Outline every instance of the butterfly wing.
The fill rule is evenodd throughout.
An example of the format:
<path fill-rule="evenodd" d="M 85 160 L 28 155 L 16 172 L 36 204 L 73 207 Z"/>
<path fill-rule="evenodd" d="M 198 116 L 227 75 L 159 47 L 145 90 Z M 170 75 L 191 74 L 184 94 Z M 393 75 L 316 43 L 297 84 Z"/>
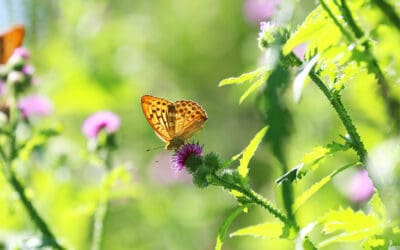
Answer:
<path fill-rule="evenodd" d="M 175 136 L 183 140 L 185 140 L 192 136 L 196 132 L 201 129 L 203 124 L 208 118 L 206 113 L 204 109 L 197 103 L 192 101 L 183 100 L 174 102 L 176 112 L 175 119 Z"/>
<path fill-rule="evenodd" d="M 169 114 L 168 110 L 175 106 L 170 102 L 165 99 L 152 96 L 146 95 L 141 98 L 142 109 L 145 116 L 147 120 L 158 136 L 164 141 L 168 143 L 171 141 L 174 136 L 174 126 L 175 124 L 173 115 L 175 115 L 173 111 Z"/>
<path fill-rule="evenodd" d="M 2 64 L 6 63 L 9 58 L 12 54 L 14 50 L 22 45 L 23 40 L 25 32 L 25 31 L 24 27 L 20 25 L 17 25 L 13 27 L 8 31 L 1 35 L 0 36 L 0 64 Z"/>

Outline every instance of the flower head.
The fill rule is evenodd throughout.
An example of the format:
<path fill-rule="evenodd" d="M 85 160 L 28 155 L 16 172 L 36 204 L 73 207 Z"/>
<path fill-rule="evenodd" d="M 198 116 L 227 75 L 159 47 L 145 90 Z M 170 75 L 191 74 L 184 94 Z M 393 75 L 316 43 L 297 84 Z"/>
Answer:
<path fill-rule="evenodd" d="M 245 0 L 244 5 L 244 14 L 246 19 L 250 22 L 255 24 L 268 19 L 276 12 L 277 7 L 281 1 L 282 0 Z"/>
<path fill-rule="evenodd" d="M 97 138 L 98 135 L 101 130 L 105 130 L 106 132 L 111 134 L 117 131 L 120 125 L 120 120 L 118 116 L 111 112 L 107 111 L 102 111 L 95 113 L 88 117 L 84 122 L 82 127 L 82 131 L 84 135 L 88 138 Z"/>
<path fill-rule="evenodd" d="M 366 201 L 373 195 L 374 191 L 374 187 L 372 182 L 368 175 L 368 172 L 364 169 L 362 169 L 357 172 L 353 177 L 349 184 L 348 189 L 348 195 L 351 200 L 358 203 Z"/>
<path fill-rule="evenodd" d="M 18 103 L 18 107 L 21 112 L 23 118 L 28 118 L 34 116 L 47 116 L 51 114 L 53 110 L 53 108 L 51 102 L 47 99 L 41 96 L 37 95 L 32 95 L 20 99 Z"/>
<path fill-rule="evenodd" d="M 24 47 L 20 47 L 15 49 L 12 55 L 14 58 L 14 56 L 17 57 L 21 58 L 25 60 L 29 60 L 30 59 L 30 55 L 29 51 L 25 48 Z"/>
<path fill-rule="evenodd" d="M 202 156 L 202 146 L 201 146 L 197 143 L 192 143 L 190 144 L 185 144 L 179 149 L 178 149 L 172 157 L 172 161 L 175 169 L 180 170 L 184 169 L 182 168 L 187 167 L 186 163 L 187 159 L 191 156 L 198 156 L 198 157 Z"/>

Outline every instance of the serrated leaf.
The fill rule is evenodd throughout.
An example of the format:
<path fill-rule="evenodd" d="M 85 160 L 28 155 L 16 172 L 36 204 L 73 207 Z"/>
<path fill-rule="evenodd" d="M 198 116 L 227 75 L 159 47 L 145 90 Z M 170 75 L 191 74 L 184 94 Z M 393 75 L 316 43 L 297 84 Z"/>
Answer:
<path fill-rule="evenodd" d="M 277 182 L 280 183 L 284 181 L 289 181 L 293 182 L 293 181 L 301 178 L 308 173 L 310 169 L 314 171 L 318 168 L 320 162 L 325 158 L 339 151 L 345 151 L 351 148 L 347 145 L 343 145 L 338 143 L 332 142 L 334 143 L 327 144 L 326 146 L 322 146 L 314 147 L 312 151 L 304 155 L 302 162 L 297 165 L 297 166 L 290 170 L 282 176 L 277 179 Z"/>
<path fill-rule="evenodd" d="M 298 45 L 305 42 L 309 42 L 308 51 L 316 51 L 321 52 L 333 45 L 338 44 L 341 38 L 341 33 L 339 29 L 333 22 L 326 13 L 320 5 L 309 14 L 305 20 L 297 30 L 286 43 L 283 47 L 283 51 L 284 55 L 288 54 Z"/>
<path fill-rule="evenodd" d="M 263 78 L 261 78 L 257 80 L 242 94 L 241 98 L 240 96 L 239 104 L 240 104 L 254 91 L 260 87 L 261 85 L 265 83 L 265 79 Z"/>
<path fill-rule="evenodd" d="M 238 168 L 239 175 L 243 177 L 244 179 L 247 175 L 249 170 L 248 165 L 250 161 L 262 140 L 266 133 L 268 129 L 267 125 L 259 131 L 250 142 L 248 146 L 243 150 L 243 154 L 241 159 L 240 160 L 240 164 Z"/>
<path fill-rule="evenodd" d="M 363 242 L 362 246 L 364 250 L 379 250 L 388 249 L 389 245 L 387 241 L 385 239 L 374 237 L 370 237 L 372 238 L 369 238 L 365 241 Z"/>
<path fill-rule="evenodd" d="M 296 199 L 293 205 L 293 210 L 294 212 L 301 206 L 313 195 L 322 187 L 331 180 L 331 176 L 327 176 L 323 178 L 318 182 L 314 184 L 297 198 Z"/>
<path fill-rule="evenodd" d="M 327 234 L 336 233 L 340 233 L 328 239 L 319 243 L 318 247 L 322 247 L 335 242 L 340 242 L 349 241 L 353 242 L 362 240 L 368 237 L 375 235 L 382 234 L 383 230 L 380 220 L 377 217 L 370 214 L 368 215 L 361 211 L 354 212 L 351 208 L 344 209 L 340 208 L 339 210 L 330 212 L 322 219 L 321 223 L 323 226 L 323 232 Z"/>
<path fill-rule="evenodd" d="M 241 212 L 247 207 L 241 207 L 243 206 L 239 207 L 238 207 L 229 214 L 225 219 L 223 223 L 219 229 L 216 243 L 215 248 L 215 250 L 221 250 L 222 248 L 223 243 L 226 236 L 226 231 L 227 233 L 228 228 L 237 216 L 241 214 Z"/>
<path fill-rule="evenodd" d="M 306 78 L 314 66 L 317 62 L 319 58 L 319 56 L 318 54 L 315 56 L 308 62 L 300 73 L 298 73 L 294 80 L 293 85 L 293 97 L 295 102 L 299 102 L 300 100 L 304 84 Z"/>
<path fill-rule="evenodd" d="M 274 239 L 279 239 L 283 232 L 284 225 L 280 222 L 267 222 L 269 223 L 265 223 L 251 226 L 240 229 L 230 234 L 231 237 L 238 236 L 247 236 L 264 237 Z"/>
<path fill-rule="evenodd" d="M 300 207 L 318 191 L 330 181 L 335 175 L 348 168 L 359 164 L 359 162 L 355 162 L 357 163 L 352 163 L 348 164 L 334 171 L 330 174 L 326 176 L 316 183 L 315 183 L 308 189 L 299 196 L 296 199 L 293 205 L 293 211 L 295 211 Z"/>
<path fill-rule="evenodd" d="M 235 84 L 242 84 L 248 81 L 253 81 L 257 79 L 265 73 L 266 69 L 264 66 L 253 71 L 246 73 L 243 74 L 238 77 L 231 77 L 223 80 L 219 82 L 218 87 Z"/>

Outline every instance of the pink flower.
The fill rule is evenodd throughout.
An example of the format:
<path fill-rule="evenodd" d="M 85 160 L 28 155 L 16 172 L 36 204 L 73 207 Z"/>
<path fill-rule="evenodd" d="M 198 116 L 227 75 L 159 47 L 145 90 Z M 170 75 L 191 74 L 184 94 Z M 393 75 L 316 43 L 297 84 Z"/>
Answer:
<path fill-rule="evenodd" d="M 252 23 L 257 24 L 262 21 L 264 21 L 270 18 L 275 12 L 281 0 L 245 0 L 244 5 L 244 13 L 245 17 L 248 21 Z"/>
<path fill-rule="evenodd" d="M 20 99 L 18 103 L 18 107 L 21 113 L 23 118 L 28 118 L 34 116 L 47 116 L 51 114 L 53 110 L 53 108 L 51 102 L 47 99 L 41 96 L 37 95 L 32 95 Z"/>
<path fill-rule="evenodd" d="M 84 135 L 88 138 L 97 138 L 98 135 L 100 131 L 104 129 L 107 133 L 112 133 L 116 132 L 119 128 L 120 124 L 120 120 L 118 116 L 111 112 L 107 111 L 101 111 L 96 113 L 95 113 L 88 117 L 84 122 L 82 127 L 82 131 Z"/>
<path fill-rule="evenodd" d="M 368 175 L 368 172 L 364 169 L 362 169 L 357 172 L 352 178 L 348 186 L 348 198 L 354 202 L 359 203 L 369 200 L 372 195 L 373 195 L 374 191 L 374 187 L 372 182 Z"/>
<path fill-rule="evenodd" d="M 20 47 L 15 49 L 12 55 L 12 57 L 17 57 L 21 58 L 25 60 L 29 60 L 30 58 L 30 53 L 27 49 L 23 47 Z"/>

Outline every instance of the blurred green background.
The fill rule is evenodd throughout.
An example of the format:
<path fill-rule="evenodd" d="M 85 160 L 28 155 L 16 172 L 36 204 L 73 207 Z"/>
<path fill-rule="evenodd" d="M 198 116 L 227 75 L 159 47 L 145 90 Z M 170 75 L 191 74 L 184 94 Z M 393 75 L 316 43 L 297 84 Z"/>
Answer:
<path fill-rule="evenodd" d="M 69 249 L 89 249 L 92 219 L 103 171 L 86 160 L 85 153 L 86 141 L 81 132 L 82 121 L 90 114 L 100 110 L 111 110 L 121 117 L 122 125 L 118 135 L 119 148 L 116 153 L 115 164 L 129 166 L 131 181 L 116 189 L 105 224 L 103 249 L 213 249 L 219 227 L 225 217 L 235 206 L 235 200 L 226 192 L 214 187 L 201 190 L 193 186 L 190 177 L 183 173 L 177 174 L 171 169 L 170 158 L 171 152 L 147 149 L 163 145 L 145 120 L 140 105 L 140 97 L 146 93 L 172 100 L 188 99 L 199 102 L 207 112 L 209 118 L 203 130 L 193 137 L 204 145 L 205 152 L 214 151 L 224 160 L 242 150 L 263 124 L 261 116 L 254 106 L 254 95 L 239 106 L 238 99 L 246 87 L 218 88 L 218 81 L 255 69 L 262 60 L 262 53 L 257 46 L 258 20 L 246 11 L 246 1 L 210 0 L 180 1 L 176 0 L 138 1 L 107 0 L 66 1 L 0 0 L 0 29 L 4 30 L 14 23 L 23 23 L 27 30 L 25 45 L 31 51 L 38 81 L 35 91 L 49 96 L 54 105 L 55 112 L 51 119 L 60 121 L 64 127 L 63 135 L 53 139 L 46 149 L 48 153 L 21 163 L 21 177 L 29 188 L 30 196 L 55 233 Z M 301 104 L 291 104 L 295 127 L 292 138 L 287 142 L 287 154 L 290 166 L 294 167 L 314 146 L 327 144 L 345 132 L 329 104 L 314 86 L 306 86 Z M 382 102 L 377 96 L 373 78 L 356 82 L 344 94 L 368 150 L 387 138 L 388 127 Z M 2 176 L 0 176 L 0 240 L 10 242 L 24 240 L 38 233 Z M 273 181 L 282 174 L 268 147 L 263 145 L 251 162 L 250 182 L 253 188 L 280 205 L 279 189 Z M 299 223 L 304 225 L 329 209 L 348 205 L 348 198 L 336 187 L 342 185 L 339 179 L 339 184 L 332 183 L 323 189 L 298 212 Z M 273 16 L 296 27 L 315 6 L 313 1 L 286 1 L 273 11 Z M 293 249 L 290 242 L 247 237 L 235 237 L 227 240 L 223 249 Z M 356 158 L 353 153 L 347 153 L 329 160 L 320 175 L 295 185 L 296 194 L 334 169 Z M 240 217 L 232 226 L 232 231 L 241 227 L 272 220 L 270 215 L 259 209 L 252 209 L 249 213 Z"/>

